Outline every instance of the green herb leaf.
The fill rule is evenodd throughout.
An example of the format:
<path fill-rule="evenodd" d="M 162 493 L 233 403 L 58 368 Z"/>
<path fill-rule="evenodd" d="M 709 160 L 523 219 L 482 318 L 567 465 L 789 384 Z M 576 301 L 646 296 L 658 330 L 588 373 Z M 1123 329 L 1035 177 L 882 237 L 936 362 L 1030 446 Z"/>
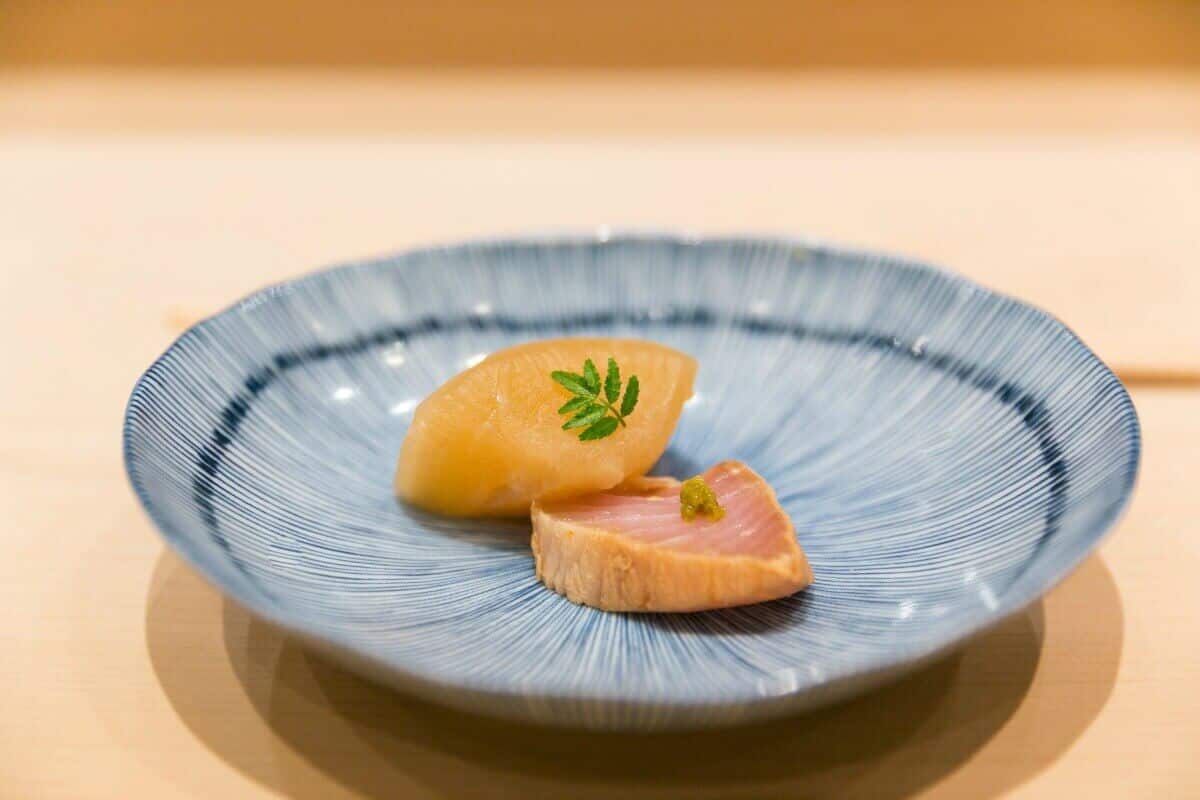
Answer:
<path fill-rule="evenodd" d="M 606 416 L 597 421 L 584 431 L 579 437 L 581 441 L 589 441 L 604 438 L 612 434 L 618 428 L 618 421 L 616 417 Z"/>
<path fill-rule="evenodd" d="M 620 396 L 621 384 L 619 368 L 614 358 L 608 357 L 607 370 L 604 387 L 606 396 L 609 403 L 615 403 Z"/>
<path fill-rule="evenodd" d="M 562 427 L 565 431 L 590 425 L 605 416 L 607 410 L 604 406 L 597 404 L 591 404 L 582 409 L 576 416 L 566 422 Z"/>
<path fill-rule="evenodd" d="M 621 403 L 620 412 L 621 417 L 629 416 L 635 408 L 638 400 L 640 386 L 638 378 L 635 375 L 630 377 L 627 383 L 624 396 Z"/>
<path fill-rule="evenodd" d="M 630 376 L 622 399 L 620 369 L 615 359 L 610 356 L 607 360 L 606 375 L 602 386 L 600 376 L 592 359 L 585 359 L 582 374 L 565 371 L 552 371 L 551 378 L 576 396 L 561 405 L 557 413 L 574 415 L 561 427 L 565 430 L 586 428 L 579 436 L 581 442 L 604 438 L 626 425 L 625 418 L 632 413 L 638 401 L 640 387 L 637 376 Z"/>
<path fill-rule="evenodd" d="M 562 414 L 575 412 L 584 407 L 593 404 L 592 398 L 585 396 L 576 396 L 569 400 L 558 409 L 557 413 Z"/>
<path fill-rule="evenodd" d="M 598 371 L 593 361 L 590 358 L 585 360 L 584 365 L 583 377 L 585 385 L 590 389 L 593 395 L 599 394 L 600 388 L 600 379 Z"/>
<path fill-rule="evenodd" d="M 552 379 L 574 394 L 587 397 L 596 397 L 596 392 L 589 389 L 584 378 L 574 373 L 563 371 L 555 371 L 550 374 Z"/>

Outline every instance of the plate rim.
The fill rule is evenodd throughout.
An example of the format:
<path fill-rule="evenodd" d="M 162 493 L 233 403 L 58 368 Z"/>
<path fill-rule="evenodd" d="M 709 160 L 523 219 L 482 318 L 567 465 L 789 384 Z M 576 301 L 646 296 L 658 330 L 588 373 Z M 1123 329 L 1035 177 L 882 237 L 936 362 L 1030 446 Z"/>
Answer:
<path fill-rule="evenodd" d="M 1036 305 L 991 288 L 937 264 L 902 254 L 847 246 L 816 237 L 762 232 L 727 232 L 704 234 L 684 229 L 645 227 L 605 227 L 546 229 L 532 233 L 473 237 L 410 246 L 382 255 L 335 264 L 263 286 L 189 326 L 138 376 L 123 411 L 122 452 L 126 477 L 145 514 L 168 547 L 210 585 L 252 613 L 318 647 L 343 653 L 386 682 L 440 697 L 441 701 L 464 708 L 478 708 L 477 703 L 456 702 L 455 698 L 466 692 L 485 702 L 493 713 L 545 722 L 547 717 L 529 711 L 528 701 L 563 701 L 608 704 L 637 709 L 707 711 L 735 707 L 744 713 L 736 721 L 755 719 L 827 703 L 913 671 L 1021 612 L 1057 586 L 1091 557 L 1126 513 L 1137 486 L 1141 468 L 1142 438 L 1140 421 L 1129 391 L 1111 368 L 1061 319 Z M 183 545 L 190 538 L 165 518 L 140 480 L 135 464 L 132 417 L 136 402 L 153 390 L 154 379 L 185 346 L 223 317 L 240 314 L 278 296 L 345 272 L 393 267 L 404 258 L 426 253 L 452 252 L 489 247 L 543 247 L 555 245 L 590 245 L 616 242 L 667 242 L 695 246 L 753 243 L 822 251 L 844 258 L 934 276 L 957 286 L 972 289 L 1040 316 L 1068 335 L 1070 343 L 1103 369 L 1099 376 L 1115 386 L 1119 415 L 1127 430 L 1129 446 L 1121 495 L 1091 527 L 1088 542 L 1080 552 L 1066 556 L 1041 580 L 1002 594 L 995 609 L 968 618 L 929 644 L 906 648 L 899 644 L 885 654 L 849 660 L 818 682 L 775 693 L 750 692 L 713 697 L 632 697 L 611 692 L 545 688 L 509 688 L 485 681 L 447 680 L 395 660 L 384 659 L 328 631 L 316 632 L 299 617 L 246 597 L 240 589 L 209 569 Z"/>

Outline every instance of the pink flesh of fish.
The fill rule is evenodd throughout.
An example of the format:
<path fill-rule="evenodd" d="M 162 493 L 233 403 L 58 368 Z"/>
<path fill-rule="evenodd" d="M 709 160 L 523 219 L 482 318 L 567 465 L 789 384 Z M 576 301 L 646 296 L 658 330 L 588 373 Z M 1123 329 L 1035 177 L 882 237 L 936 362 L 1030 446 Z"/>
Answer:
<path fill-rule="evenodd" d="M 768 486 L 752 472 L 737 462 L 722 462 L 702 475 L 727 514 L 717 522 L 699 514 L 691 523 L 681 518 L 679 482 L 672 479 L 652 478 L 634 479 L 610 491 L 548 504 L 545 509 L 561 522 L 618 533 L 635 541 L 682 552 L 706 555 L 740 555 L 769 558 L 793 549 L 795 540 L 791 522 L 777 504 Z"/>

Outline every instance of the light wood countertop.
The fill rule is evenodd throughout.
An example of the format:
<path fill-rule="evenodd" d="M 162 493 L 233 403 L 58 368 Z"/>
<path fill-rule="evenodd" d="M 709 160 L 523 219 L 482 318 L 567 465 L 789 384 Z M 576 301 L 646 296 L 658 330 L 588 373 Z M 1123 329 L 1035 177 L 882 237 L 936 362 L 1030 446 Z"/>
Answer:
<path fill-rule="evenodd" d="M 1190 486 L 1200 472 L 1200 224 L 1200 82 L 1184 76 L 897 78 L 885 90 L 854 76 L 712 79 L 602 77 L 544 80 L 345 76 L 311 80 L 248 77 L 117 77 L 70 74 L 0 78 L 0 325 L 10 346 L 0 424 L 0 495 L 7 555 L 0 562 L 0 623 L 8 638 L 0 667 L 0 798 L 219 797 L 377 798 L 1150 797 L 1200 797 L 1200 583 L 1200 495 Z M 1130 382 L 1145 432 L 1145 459 L 1136 501 L 1102 550 L 1042 601 L 949 659 L 896 685 L 829 711 L 735 731 L 644 738 L 549 732 L 454 713 L 367 685 L 232 605 L 166 551 L 132 498 L 120 465 L 119 431 L 123 405 L 136 376 L 185 326 L 259 286 L 328 264 L 449 237 L 600 224 L 793 232 L 924 256 L 1053 311 Z M 717 109 L 729 102 L 742 116 L 723 124 Z M 905 117 L 884 126 L 869 108 Z M 811 125 L 794 104 L 822 111 Z M 420 120 L 380 108 L 405 104 Z"/>

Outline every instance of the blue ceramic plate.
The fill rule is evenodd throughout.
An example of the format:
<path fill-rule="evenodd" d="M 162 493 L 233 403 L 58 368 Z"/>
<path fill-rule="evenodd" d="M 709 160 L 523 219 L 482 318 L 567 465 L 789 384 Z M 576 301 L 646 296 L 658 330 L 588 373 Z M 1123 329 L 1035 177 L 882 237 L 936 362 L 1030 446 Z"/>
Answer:
<path fill-rule="evenodd" d="M 1139 459 L 1139 429 L 1132 403 L 1116 377 L 1063 325 L 1042 312 L 920 263 L 790 240 L 767 238 L 693 239 L 660 234 L 490 241 L 421 250 L 314 274 L 258 293 L 188 331 L 140 378 L 129 403 L 123 435 L 127 468 L 136 493 L 170 545 L 233 599 L 373 676 L 438 701 L 488 713 L 565 725 L 643 730 L 731 723 L 813 707 L 899 676 L 1028 605 L 1069 573 L 1092 551 L 1130 498 Z M 573 335 L 638 337 L 664 342 L 699 358 L 697 390 L 657 471 L 686 476 L 727 457 L 747 461 L 775 487 L 817 575 L 813 587 L 789 599 L 739 609 L 684 615 L 619 615 L 577 606 L 543 588 L 534 575 L 526 523 L 470 522 L 433 517 L 399 505 L 391 493 L 394 462 L 415 406 L 428 392 L 490 351 L 531 339 Z"/>

